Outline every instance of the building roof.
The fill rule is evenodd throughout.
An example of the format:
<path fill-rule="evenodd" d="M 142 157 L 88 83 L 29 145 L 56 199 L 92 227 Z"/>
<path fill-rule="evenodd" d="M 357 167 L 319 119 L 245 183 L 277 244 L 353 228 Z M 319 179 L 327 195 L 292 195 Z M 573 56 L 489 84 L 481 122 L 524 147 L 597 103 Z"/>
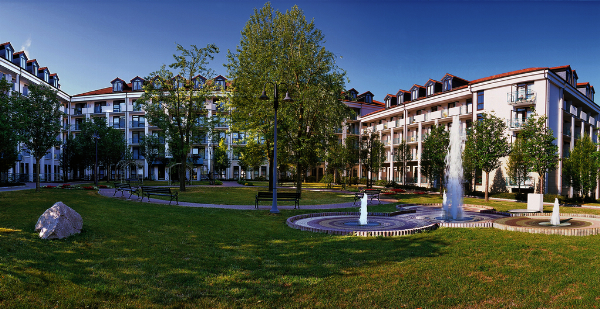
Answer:
<path fill-rule="evenodd" d="M 85 96 L 92 95 L 110 94 L 114 93 L 112 87 L 108 87 L 104 88 L 79 94 L 72 96 L 75 97 Z M 118 92 L 120 93 L 129 92 L 133 92 L 131 83 L 127 84 L 127 87 L 124 87 L 123 91 Z"/>
<path fill-rule="evenodd" d="M 544 70 L 548 68 L 538 67 L 536 68 L 530 68 L 514 71 L 509 72 L 490 76 L 488 77 L 477 79 L 470 82 L 469 84 L 474 84 L 500 78 L 514 75 L 524 73 L 542 70 Z"/>

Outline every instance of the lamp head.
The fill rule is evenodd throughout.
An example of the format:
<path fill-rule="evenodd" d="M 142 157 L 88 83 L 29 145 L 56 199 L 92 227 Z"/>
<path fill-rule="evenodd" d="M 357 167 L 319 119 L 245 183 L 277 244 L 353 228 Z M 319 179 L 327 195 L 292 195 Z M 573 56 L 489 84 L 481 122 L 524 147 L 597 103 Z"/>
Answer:
<path fill-rule="evenodd" d="M 261 100 L 269 100 L 269 98 L 266 94 L 265 90 L 263 90 L 261 96 L 258 98 Z"/>
<path fill-rule="evenodd" d="M 285 99 L 284 97 L 283 101 L 288 102 L 293 102 L 293 99 L 289 96 L 289 92 L 286 92 Z"/>

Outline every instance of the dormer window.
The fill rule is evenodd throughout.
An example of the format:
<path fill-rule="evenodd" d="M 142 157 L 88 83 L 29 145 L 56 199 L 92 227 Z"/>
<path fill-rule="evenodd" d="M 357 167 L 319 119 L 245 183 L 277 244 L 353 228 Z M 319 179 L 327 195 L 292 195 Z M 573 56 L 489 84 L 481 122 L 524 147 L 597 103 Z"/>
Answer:
<path fill-rule="evenodd" d="M 138 91 L 143 90 L 143 79 L 139 77 L 136 76 L 135 78 L 131 80 L 132 86 L 132 90 L 134 91 Z"/>
<path fill-rule="evenodd" d="M 444 80 L 443 87 L 444 85 L 444 91 L 448 91 L 452 90 L 452 79 L 448 79 Z"/>
<path fill-rule="evenodd" d="M 12 48 L 9 44 L 7 44 L 5 50 L 5 56 L 4 58 L 9 61 L 12 62 L 13 58 L 13 54 L 14 50 Z"/>
<path fill-rule="evenodd" d="M 412 91 L 412 99 L 413 101 L 417 99 L 418 99 L 418 92 L 419 92 L 418 88 L 415 87 Z"/>
<path fill-rule="evenodd" d="M 194 87 L 195 89 L 199 89 L 202 88 L 205 82 L 205 79 L 203 77 L 199 76 L 198 76 L 194 78 Z"/>
<path fill-rule="evenodd" d="M 365 103 L 372 103 L 372 96 L 370 94 L 366 94 L 365 97 Z"/>
<path fill-rule="evenodd" d="M 113 92 L 119 92 L 123 90 L 123 87 L 122 82 L 118 81 L 115 81 L 113 84 Z"/>
<path fill-rule="evenodd" d="M 21 68 L 25 68 L 26 70 L 27 64 L 27 59 L 22 55 L 24 55 L 23 53 L 20 57 L 20 64 Z"/>
<path fill-rule="evenodd" d="M 572 72 L 568 71 L 566 73 L 566 79 L 567 83 L 571 84 L 571 73 Z"/>
<path fill-rule="evenodd" d="M 431 83 L 427 86 L 427 96 L 430 96 L 434 94 L 434 85 L 435 84 Z"/>

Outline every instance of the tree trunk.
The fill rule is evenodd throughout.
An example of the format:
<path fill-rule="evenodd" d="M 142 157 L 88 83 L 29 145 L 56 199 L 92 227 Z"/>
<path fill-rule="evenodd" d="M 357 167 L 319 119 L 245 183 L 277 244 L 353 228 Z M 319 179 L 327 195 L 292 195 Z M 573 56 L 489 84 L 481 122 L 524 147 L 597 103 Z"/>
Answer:
<path fill-rule="evenodd" d="M 544 182 L 544 173 L 541 173 L 540 175 L 540 179 L 539 183 L 540 183 L 539 193 L 543 195 L 544 194 L 543 190 Z"/>
<path fill-rule="evenodd" d="M 489 192 L 488 194 L 489 188 L 489 172 L 484 172 L 486 173 L 485 190 L 485 201 L 488 202 L 489 202 Z"/>
<path fill-rule="evenodd" d="M 185 192 L 186 190 L 185 184 L 186 168 L 186 161 L 187 157 L 184 153 L 180 158 L 181 164 L 179 172 L 180 190 L 181 192 Z M 213 163 L 213 170 L 214 168 L 214 161 Z"/>
<path fill-rule="evenodd" d="M 37 172 L 36 179 L 36 192 L 39 192 L 40 190 L 40 159 L 42 158 L 36 157 L 36 174 Z"/>
<path fill-rule="evenodd" d="M 302 185 L 303 167 L 299 164 L 297 164 L 296 167 L 297 174 L 296 177 L 296 192 L 301 198 L 302 190 Z"/>

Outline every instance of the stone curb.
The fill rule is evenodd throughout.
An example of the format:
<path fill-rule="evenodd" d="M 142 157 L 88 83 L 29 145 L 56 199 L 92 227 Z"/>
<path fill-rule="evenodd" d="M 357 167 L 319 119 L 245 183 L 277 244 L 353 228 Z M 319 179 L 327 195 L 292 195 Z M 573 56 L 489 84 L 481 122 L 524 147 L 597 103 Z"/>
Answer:
<path fill-rule="evenodd" d="M 412 235 L 413 234 L 434 230 L 438 228 L 438 224 L 436 223 L 421 227 L 410 229 L 383 231 L 334 231 L 326 229 L 307 227 L 296 224 L 295 221 L 306 218 L 326 216 L 353 215 L 360 215 L 360 212 L 325 212 L 321 213 L 315 213 L 305 214 L 289 217 L 286 221 L 287 225 L 292 228 L 304 231 L 323 233 L 334 235 L 351 235 L 364 237 L 375 236 L 387 237 L 396 236 Z M 395 215 L 388 213 L 368 213 L 369 216 L 379 216 L 390 217 Z"/>

